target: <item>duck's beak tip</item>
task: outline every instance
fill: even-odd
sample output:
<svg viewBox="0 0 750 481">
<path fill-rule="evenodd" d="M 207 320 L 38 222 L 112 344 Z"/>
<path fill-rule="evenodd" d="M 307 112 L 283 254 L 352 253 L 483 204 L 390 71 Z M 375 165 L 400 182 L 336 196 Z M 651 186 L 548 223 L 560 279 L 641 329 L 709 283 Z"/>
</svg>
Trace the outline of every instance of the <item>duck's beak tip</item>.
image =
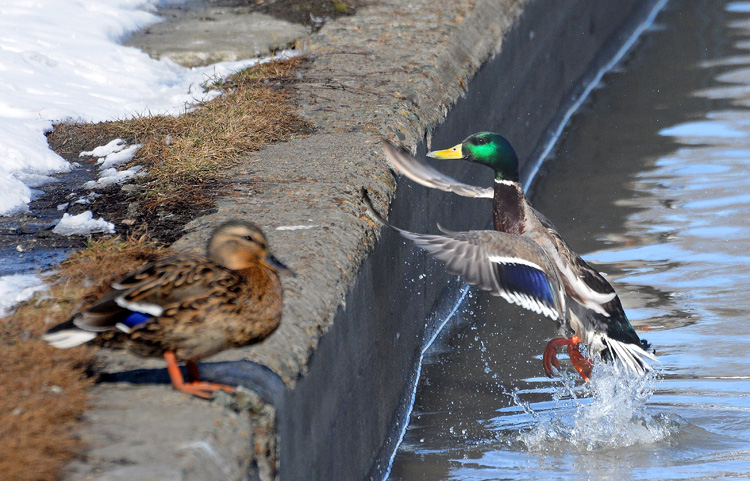
<svg viewBox="0 0 750 481">
<path fill-rule="evenodd" d="M 296 273 L 272 255 L 266 255 L 265 262 L 266 266 L 270 268 L 278 273 L 282 274 L 291 275 L 292 277 L 296 277 Z"/>
</svg>

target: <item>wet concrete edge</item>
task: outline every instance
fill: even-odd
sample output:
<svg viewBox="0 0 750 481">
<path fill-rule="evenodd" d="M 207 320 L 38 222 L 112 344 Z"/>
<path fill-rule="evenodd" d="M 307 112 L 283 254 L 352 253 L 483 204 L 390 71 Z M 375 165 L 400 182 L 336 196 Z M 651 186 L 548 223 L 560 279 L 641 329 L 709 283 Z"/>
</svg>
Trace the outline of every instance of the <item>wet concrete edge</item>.
<svg viewBox="0 0 750 481">
<path fill-rule="evenodd" d="M 140 385 L 134 376 L 98 385 L 82 436 L 93 447 L 86 460 L 74 463 L 69 479 L 143 479 L 146 472 L 158 479 L 269 479 L 276 467 L 273 443 L 261 438 L 279 434 L 280 478 L 284 480 L 377 479 L 386 468 L 411 394 L 415 366 L 428 331 L 434 329 L 435 312 L 457 287 L 439 266 L 389 232 L 381 232 L 364 217 L 358 189 L 368 187 L 377 204 L 398 225 L 420 232 L 432 232 L 437 221 L 454 230 L 487 227 L 476 223 L 476 218 L 489 220 L 490 202 L 464 199 L 419 187 L 394 175 L 383 160 L 379 142 L 381 135 L 401 142 L 423 156 L 429 145 L 450 146 L 476 130 L 499 130 L 509 138 L 523 160 L 529 159 L 556 115 L 583 78 L 602 62 L 600 53 L 624 42 L 636 17 L 644 15 L 652 0 L 556 2 L 553 9 L 545 0 L 509 1 L 457 1 L 435 6 L 432 1 L 390 1 L 364 7 L 354 16 L 331 22 L 311 39 L 310 61 L 295 92 L 301 113 L 315 126 L 316 132 L 250 155 L 233 173 L 235 185 L 219 203 L 215 213 L 191 222 L 176 248 L 199 248 L 213 225 L 227 217 L 247 216 L 264 227 L 275 254 L 298 272 L 296 279 L 285 278 L 285 313 L 281 328 L 262 345 L 224 352 L 200 366 L 205 378 L 241 380 L 277 410 L 275 423 L 252 413 L 236 413 L 171 392 L 164 382 Z M 439 167 L 466 182 L 488 185 L 487 171 L 460 164 Z M 101 360 L 114 371 L 144 366 L 142 361 L 105 352 Z M 150 429 L 179 443 L 169 444 L 148 434 Z M 180 410 L 179 423 L 164 414 L 175 408 Z M 145 367 L 162 368 L 152 361 Z"/>
</svg>

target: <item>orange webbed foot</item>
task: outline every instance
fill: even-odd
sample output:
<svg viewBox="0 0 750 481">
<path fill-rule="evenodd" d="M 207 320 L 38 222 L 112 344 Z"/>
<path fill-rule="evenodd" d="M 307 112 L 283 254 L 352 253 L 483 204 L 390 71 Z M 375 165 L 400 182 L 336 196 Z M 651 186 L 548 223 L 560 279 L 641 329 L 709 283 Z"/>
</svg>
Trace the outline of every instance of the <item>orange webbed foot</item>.
<svg viewBox="0 0 750 481">
<path fill-rule="evenodd" d="M 593 361 L 590 359 L 585 357 L 580 351 L 578 343 L 568 345 L 568 353 L 572 364 L 581 377 L 587 382 L 589 381 L 593 367 Z"/>
<path fill-rule="evenodd" d="M 167 367 L 173 387 L 178 390 L 205 399 L 213 399 L 213 395 L 216 391 L 221 390 L 231 393 L 235 392 L 235 388 L 222 384 L 200 381 L 197 365 L 193 361 L 188 361 L 186 365 L 189 376 L 191 380 L 189 382 L 185 382 L 176 360 L 174 352 L 168 351 L 163 355 L 167 363 Z"/>
<path fill-rule="evenodd" d="M 235 389 L 230 386 L 221 384 L 196 381 L 190 381 L 178 385 L 173 382 L 173 387 L 178 390 L 205 399 L 213 399 L 215 392 L 221 390 L 230 393 L 234 393 Z"/>
<path fill-rule="evenodd" d="M 557 357 L 557 350 L 563 346 L 567 347 L 570 359 L 574 367 L 579 374 L 585 381 L 589 381 L 593 365 L 592 361 L 581 354 L 579 347 L 580 339 L 577 335 L 570 338 L 555 338 L 549 341 L 545 349 L 543 356 L 543 365 L 546 375 L 552 378 L 553 372 L 552 367 L 554 366 L 559 372 L 560 368 Z"/>
</svg>

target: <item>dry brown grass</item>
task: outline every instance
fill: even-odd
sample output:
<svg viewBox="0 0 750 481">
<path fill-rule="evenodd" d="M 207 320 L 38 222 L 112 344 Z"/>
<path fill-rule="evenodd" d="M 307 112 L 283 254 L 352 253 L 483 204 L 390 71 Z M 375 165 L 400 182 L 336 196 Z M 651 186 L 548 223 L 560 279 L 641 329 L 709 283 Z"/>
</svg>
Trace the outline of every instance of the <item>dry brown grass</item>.
<svg viewBox="0 0 750 481">
<path fill-rule="evenodd" d="M 75 436 L 75 427 L 86 406 L 86 389 L 93 381 L 83 373 L 91 362 L 92 348 L 85 346 L 64 350 L 53 349 L 38 337 L 48 328 L 67 319 L 77 304 L 91 292 L 91 286 L 106 283 L 143 263 L 154 259 L 164 252 L 163 248 L 150 241 L 145 235 L 124 240 L 118 237 L 89 242 L 89 246 L 61 264 L 59 271 L 52 276 L 49 291 L 38 299 L 21 305 L 14 316 L 1 320 L 0 340 L 3 350 L 0 384 L 4 391 L 0 399 L 0 469 L 3 480 L 52 480 L 58 477 L 64 464 L 77 454 L 80 446 Z"/>
<path fill-rule="evenodd" d="M 118 238 L 90 241 L 86 248 L 70 257 L 51 278 L 50 291 L 20 306 L 12 317 L 0 320 L 0 342 L 3 352 L 0 374 L 0 440 L 0 476 L 4 480 L 58 480 L 66 463 L 81 452 L 81 444 L 74 433 L 86 406 L 86 389 L 94 381 L 84 373 L 91 366 L 93 349 L 87 346 L 64 350 L 50 348 L 38 337 L 48 328 L 67 319 L 78 304 L 93 295 L 92 286 L 103 285 L 139 265 L 163 254 L 165 249 L 144 235 L 131 235 L 125 239 Z M 138 181 L 146 187 L 139 200 L 146 209 L 189 203 L 189 209 L 211 200 L 213 194 L 205 188 L 220 181 L 227 169 L 236 163 L 241 153 L 258 149 L 267 143 L 285 140 L 293 133 L 305 130 L 304 124 L 295 116 L 284 85 L 292 80 L 300 60 L 268 63 L 237 74 L 223 82 L 224 95 L 199 105 L 179 117 L 157 116 L 94 124 L 60 124 L 49 137 L 50 146 L 58 153 L 71 157 L 116 138 L 143 145 L 132 163 L 146 166 L 149 175 Z M 120 209 L 116 196 L 109 203 Z"/>
<path fill-rule="evenodd" d="M 281 87 L 295 81 L 294 74 L 303 60 L 295 58 L 289 60 L 268 62 L 240 72 L 223 81 L 210 84 L 212 88 L 221 88 L 225 93 L 211 101 L 200 103 L 181 116 L 137 116 L 131 119 L 93 124 L 58 124 L 49 136 L 50 144 L 57 150 L 66 150 L 66 139 L 87 139 L 90 148 L 115 138 L 122 138 L 132 143 L 142 144 L 131 164 L 146 166 L 148 175 L 140 181 L 148 187 L 142 199 L 144 208 L 150 209 L 184 203 L 209 202 L 213 194 L 205 189 L 221 178 L 228 168 L 237 162 L 241 153 L 256 150 L 269 143 L 287 140 L 291 134 L 307 130 L 305 124 L 295 114 L 287 89 Z M 79 149 L 81 142 L 73 142 Z"/>
</svg>

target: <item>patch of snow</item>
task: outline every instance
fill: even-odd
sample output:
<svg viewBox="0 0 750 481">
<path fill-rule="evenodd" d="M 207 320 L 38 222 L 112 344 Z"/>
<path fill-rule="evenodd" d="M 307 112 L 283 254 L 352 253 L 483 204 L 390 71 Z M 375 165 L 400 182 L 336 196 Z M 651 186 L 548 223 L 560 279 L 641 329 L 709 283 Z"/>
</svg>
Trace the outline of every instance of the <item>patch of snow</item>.
<svg viewBox="0 0 750 481">
<path fill-rule="evenodd" d="M 127 145 L 123 139 L 114 139 L 104 146 L 99 146 L 90 151 L 85 151 L 80 153 L 78 157 L 105 157 L 110 154 L 121 151 Z"/>
<path fill-rule="evenodd" d="M 89 181 L 83 184 L 86 189 L 93 189 L 105 187 L 117 183 L 122 183 L 131 178 L 142 175 L 145 175 L 145 171 L 142 170 L 144 166 L 133 166 L 132 168 L 119 171 L 117 169 L 113 168 L 106 169 L 101 172 L 100 178 L 96 181 Z"/>
<path fill-rule="evenodd" d="M 205 92 L 201 86 L 210 80 L 223 77 L 260 62 L 253 59 L 190 69 L 180 66 L 168 59 L 155 60 L 137 48 L 122 46 L 120 41 L 136 31 L 160 20 L 153 12 L 158 4 L 171 0 L 79 0 L 63 2 L 59 0 L 3 0 L 0 7 L 0 215 L 9 216 L 27 211 L 33 196 L 29 181 L 38 186 L 51 180 L 50 174 L 71 170 L 70 164 L 50 150 L 44 134 L 52 130 L 52 123 L 69 119 L 95 122 L 128 117 L 140 114 L 180 114 L 189 104 L 217 97 L 218 91 Z"/>
<path fill-rule="evenodd" d="M 84 187 L 88 189 L 94 189 L 103 187 L 118 183 L 122 183 L 136 176 L 145 175 L 142 166 L 134 166 L 128 169 L 117 171 L 116 167 L 132 160 L 136 152 L 141 147 L 141 143 L 129 146 L 122 139 L 115 139 L 106 145 L 97 147 L 91 151 L 82 152 L 79 156 L 102 156 L 97 161 L 100 166 L 100 175 L 98 180 L 84 183 Z"/>
<path fill-rule="evenodd" d="M 4 317 L 10 314 L 9 310 L 18 303 L 27 300 L 35 293 L 46 289 L 46 286 L 38 276 L 34 274 L 17 274 L 0 277 L 0 290 L 3 294 L 0 298 L 0 317 Z"/>
<path fill-rule="evenodd" d="M 78 215 L 72 215 L 65 213 L 62 218 L 53 230 L 53 233 L 66 236 L 75 235 L 86 235 L 92 233 L 115 233 L 115 225 L 101 218 L 97 219 L 93 219 L 93 214 L 90 210 Z"/>
<path fill-rule="evenodd" d="M 136 144 L 127 147 L 122 150 L 108 154 L 103 158 L 98 159 L 98 163 L 100 164 L 100 169 L 107 169 L 128 162 L 133 159 L 137 150 L 143 145 L 140 144 Z"/>
</svg>

